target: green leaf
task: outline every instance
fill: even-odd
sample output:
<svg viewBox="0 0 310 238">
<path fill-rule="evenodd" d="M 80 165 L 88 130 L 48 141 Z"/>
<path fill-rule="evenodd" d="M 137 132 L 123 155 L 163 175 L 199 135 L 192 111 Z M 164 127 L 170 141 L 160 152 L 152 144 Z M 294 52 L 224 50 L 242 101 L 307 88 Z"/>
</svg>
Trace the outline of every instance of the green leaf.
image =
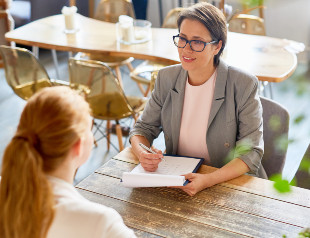
<svg viewBox="0 0 310 238">
<path fill-rule="evenodd" d="M 286 193 L 291 192 L 290 184 L 287 180 L 283 180 L 281 174 L 275 174 L 270 177 L 271 182 L 272 181 L 274 181 L 274 185 L 273 185 L 276 190 L 280 193 Z"/>
<path fill-rule="evenodd" d="M 270 130 L 277 131 L 280 129 L 281 125 L 281 118 L 277 115 L 272 115 L 269 120 L 269 127 L 272 129 Z"/>
<path fill-rule="evenodd" d="M 310 236 L 310 228 L 306 228 L 306 229 L 298 234 L 298 238 L 309 238 Z"/>
<path fill-rule="evenodd" d="M 299 169 L 301 170 L 309 173 L 310 169 L 310 159 L 308 158 L 306 158 L 301 161 Z"/>
<path fill-rule="evenodd" d="M 302 122 L 305 118 L 305 116 L 306 115 L 303 114 L 299 115 L 299 116 L 295 118 L 294 123 L 294 124 L 298 124 Z"/>
</svg>

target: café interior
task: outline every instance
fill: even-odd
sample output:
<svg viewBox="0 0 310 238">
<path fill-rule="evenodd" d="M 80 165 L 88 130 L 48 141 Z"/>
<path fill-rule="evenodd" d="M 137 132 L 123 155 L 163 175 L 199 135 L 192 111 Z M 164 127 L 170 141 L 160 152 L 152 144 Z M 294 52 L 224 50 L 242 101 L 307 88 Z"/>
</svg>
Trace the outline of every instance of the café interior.
<svg viewBox="0 0 310 238">
<path fill-rule="evenodd" d="M 309 33 L 308 12 L 310 1 L 264 0 L 68 0 L 0 0 L 0 165 L 5 148 L 14 135 L 23 109 L 28 99 L 40 88 L 61 85 L 69 86 L 84 95 L 96 92 L 96 84 L 92 84 L 87 76 L 95 74 L 102 62 L 107 66 L 108 76 L 105 80 L 110 80 L 108 92 L 117 91 L 119 97 L 112 105 L 113 116 L 106 114 L 101 108 L 106 108 L 105 101 L 88 101 L 92 109 L 94 123 L 93 132 L 95 141 L 89 160 L 79 168 L 75 176 L 74 184 L 86 198 L 92 201 L 111 206 L 121 214 L 126 225 L 133 229 L 138 237 L 188 237 L 198 230 L 210 229 L 210 236 L 205 236 L 198 232 L 196 237 L 237 237 L 241 236 L 254 237 L 279 237 L 285 234 L 297 234 L 304 228 L 310 227 L 310 122 L 310 74 Z M 128 135 L 135 122 L 141 114 L 154 88 L 158 71 L 167 66 L 180 63 L 177 52 L 172 40 L 172 36 L 178 34 L 177 19 L 180 12 L 185 8 L 202 1 L 211 3 L 220 9 L 226 16 L 228 31 L 228 43 L 221 57 L 225 62 L 254 74 L 259 80 L 259 94 L 261 98 L 263 109 L 265 152 L 262 163 L 268 167 L 268 176 L 271 181 L 273 175 L 280 175 L 281 181 L 292 182 L 291 191 L 287 198 L 274 188 L 266 193 L 253 191 L 258 187 L 264 187 L 263 182 L 249 183 L 248 188 L 244 184 L 246 179 L 223 185 L 221 192 L 228 189 L 262 197 L 271 197 L 272 201 L 279 200 L 288 205 L 287 209 L 293 213 L 292 218 L 280 217 L 283 214 L 277 211 L 265 221 L 249 218 L 249 225 L 266 222 L 266 232 L 234 228 L 228 225 L 222 227 L 210 220 L 204 223 L 197 214 L 202 201 L 196 203 L 192 200 L 185 200 L 193 203 L 193 210 L 197 209 L 196 218 L 186 218 L 184 214 L 165 213 L 158 204 L 158 214 L 153 213 L 154 219 L 167 215 L 162 222 L 157 224 L 150 218 L 150 225 L 145 227 L 140 224 L 142 219 L 132 217 L 150 212 L 134 199 L 152 194 L 157 190 L 126 190 L 126 192 L 106 192 L 108 199 L 104 200 L 104 187 L 96 190 L 94 181 L 108 180 L 120 176 L 118 172 L 106 174 L 120 163 L 132 164 Z M 170 203 L 178 203 L 184 198 L 169 202 L 165 196 L 178 196 L 175 191 L 165 190 L 158 190 L 164 194 L 149 199 L 149 206 L 157 207 L 155 199 L 161 198 L 173 207 Z M 162 132 L 153 144 L 157 149 L 165 150 L 165 140 Z M 165 222 L 171 225 L 171 219 L 177 219 L 180 215 L 179 228 L 164 229 Z M 214 197 L 211 203 L 228 214 L 229 207 L 223 207 L 219 198 Z M 35 68 L 40 76 L 33 83 L 34 75 L 27 73 Z M 282 231 L 275 226 L 271 228 L 270 222 L 285 226 Z M 256 213 L 251 211 L 251 217 L 269 216 Z M 14 54 L 18 63 L 12 64 L 9 60 Z M 293 204 L 304 209 L 294 213 Z M 270 205 L 271 212 L 282 205 Z M 278 119 L 275 128 L 271 126 L 274 118 Z M 185 225 L 188 220 L 188 231 L 180 227 Z M 237 186 L 246 187 L 245 191 L 238 190 Z M 200 195 L 205 199 L 203 204 L 207 203 L 207 195 Z M 215 189 L 208 190 L 214 194 L 219 191 Z M 111 202 L 115 198 L 121 205 Z M 233 211 L 242 213 L 240 207 Z"/>
</svg>

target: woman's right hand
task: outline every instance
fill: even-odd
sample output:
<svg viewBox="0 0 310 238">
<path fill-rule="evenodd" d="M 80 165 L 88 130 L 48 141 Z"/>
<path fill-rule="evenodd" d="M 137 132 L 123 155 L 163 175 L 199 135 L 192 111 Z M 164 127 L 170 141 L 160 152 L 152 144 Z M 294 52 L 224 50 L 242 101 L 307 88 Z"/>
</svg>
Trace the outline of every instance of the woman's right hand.
<svg viewBox="0 0 310 238">
<path fill-rule="evenodd" d="M 158 167 L 158 165 L 161 161 L 163 157 L 162 151 L 152 147 L 152 150 L 157 153 L 155 154 L 151 153 L 147 151 L 142 148 L 139 151 L 139 153 L 138 158 L 140 162 L 142 167 L 147 171 L 152 172 L 156 171 Z"/>
<path fill-rule="evenodd" d="M 152 147 L 152 150 L 157 153 L 155 154 L 151 153 L 146 150 L 139 145 L 139 143 L 141 143 L 148 147 L 150 146 L 150 144 L 148 140 L 144 137 L 139 135 L 136 135 L 131 138 L 131 145 L 134 153 L 138 158 L 141 165 L 146 171 L 153 172 L 157 170 L 158 166 L 158 165 L 163 157 L 162 151 Z"/>
</svg>

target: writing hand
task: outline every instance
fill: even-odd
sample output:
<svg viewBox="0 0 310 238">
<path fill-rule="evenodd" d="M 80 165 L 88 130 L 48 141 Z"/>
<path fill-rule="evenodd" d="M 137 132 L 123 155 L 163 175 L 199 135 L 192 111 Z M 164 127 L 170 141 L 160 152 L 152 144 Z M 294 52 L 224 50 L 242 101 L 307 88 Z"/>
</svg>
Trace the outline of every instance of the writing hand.
<svg viewBox="0 0 310 238">
<path fill-rule="evenodd" d="M 147 171 L 152 172 L 156 171 L 158 167 L 158 165 L 163 157 L 162 151 L 152 147 L 152 150 L 156 153 L 151 153 L 145 150 L 140 150 L 139 153 L 138 158 L 140 162 L 142 167 Z"/>
</svg>

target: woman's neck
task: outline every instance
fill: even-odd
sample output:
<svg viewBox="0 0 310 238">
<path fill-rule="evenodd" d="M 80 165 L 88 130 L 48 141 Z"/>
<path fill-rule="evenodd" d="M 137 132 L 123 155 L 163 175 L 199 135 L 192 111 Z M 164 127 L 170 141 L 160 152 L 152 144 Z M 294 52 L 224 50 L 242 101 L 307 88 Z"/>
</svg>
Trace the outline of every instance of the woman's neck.
<svg viewBox="0 0 310 238">
<path fill-rule="evenodd" d="M 188 71 L 188 82 L 193 86 L 198 86 L 203 84 L 207 81 L 208 81 L 215 71 L 216 69 L 217 68 L 213 66 L 212 68 L 208 68 L 205 70 Z"/>
<path fill-rule="evenodd" d="M 70 160 L 70 158 L 66 158 L 60 166 L 53 171 L 46 173 L 49 175 L 63 180 L 71 184 L 73 184 L 73 182 L 77 169 L 73 160 Z"/>
</svg>

